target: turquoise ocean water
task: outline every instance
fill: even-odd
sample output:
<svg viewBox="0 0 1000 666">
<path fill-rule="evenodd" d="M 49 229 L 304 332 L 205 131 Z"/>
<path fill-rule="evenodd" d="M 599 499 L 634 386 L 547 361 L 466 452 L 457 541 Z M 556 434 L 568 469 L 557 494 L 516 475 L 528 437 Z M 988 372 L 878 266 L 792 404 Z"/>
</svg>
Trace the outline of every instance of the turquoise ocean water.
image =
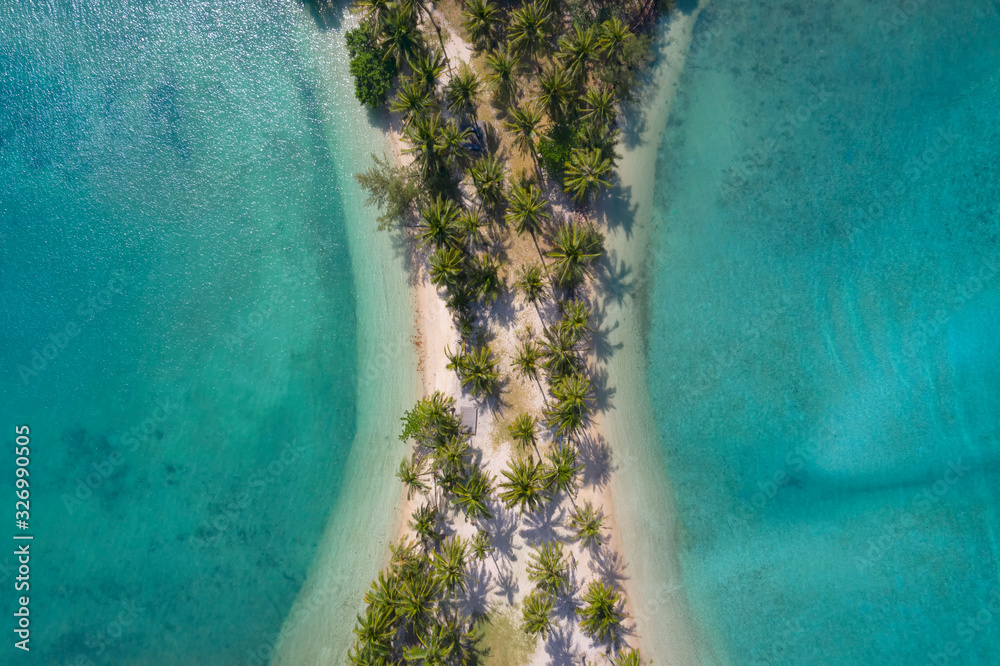
<svg viewBox="0 0 1000 666">
<path fill-rule="evenodd" d="M 680 514 L 681 554 L 688 598 L 706 639 L 732 664 L 996 664 L 1000 650 L 1000 521 L 1000 334 L 1000 2 L 765 2 L 714 0 L 700 18 L 673 114 L 660 149 L 648 318 L 651 396 Z"/>
<path fill-rule="evenodd" d="M 33 444 L 31 613 L 34 621 L 30 655 L 13 654 L 13 548 L 0 548 L 3 663 L 64 664 L 257 664 L 249 653 L 278 630 L 299 590 L 343 480 L 341 470 L 355 432 L 356 341 L 355 294 L 337 164 L 344 154 L 329 139 L 330 105 L 308 45 L 320 28 L 300 5 L 280 0 L 168 2 L 15 2 L 0 7 L 0 423 L 11 447 L 15 424 L 30 424 Z M 13 449 L 0 471 L 4 489 L 13 485 Z M 12 490 L 9 513 L 0 541 L 14 533 Z M 336 100 L 357 114 L 353 99 Z"/>
</svg>

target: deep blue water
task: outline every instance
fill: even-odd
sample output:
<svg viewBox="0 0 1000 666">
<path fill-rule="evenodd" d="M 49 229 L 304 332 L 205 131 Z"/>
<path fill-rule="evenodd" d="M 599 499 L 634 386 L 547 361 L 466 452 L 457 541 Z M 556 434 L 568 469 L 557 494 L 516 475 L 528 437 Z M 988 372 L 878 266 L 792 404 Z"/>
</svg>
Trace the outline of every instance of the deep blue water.
<svg viewBox="0 0 1000 666">
<path fill-rule="evenodd" d="M 649 316 L 650 391 L 681 519 L 681 556 L 688 597 L 704 637 L 728 663 L 819 665 L 877 664 L 996 664 L 1000 653 L 1000 561 L 997 506 L 1000 495 L 1000 212 L 1000 3 L 989 0 L 953 2 L 755 2 L 713 0 L 696 27 L 693 47 L 659 156 Z"/>
<path fill-rule="evenodd" d="M 0 550 L 0 601 L 3 663 L 70 664 L 238 664 L 276 634 L 303 580 L 341 483 L 340 469 L 354 434 L 355 340 L 354 291 L 334 164 L 337 149 L 326 142 L 328 115 L 317 92 L 320 72 L 303 46 L 316 26 L 302 6 L 280 0 L 189 2 L 16 2 L 0 6 L 0 428 L 5 446 L 13 446 L 15 424 L 31 426 L 32 641 L 30 655 L 13 654 L 13 547 Z M 13 528 L 13 450 L 0 468 L 5 497 L 0 542 L 10 542 Z"/>
</svg>

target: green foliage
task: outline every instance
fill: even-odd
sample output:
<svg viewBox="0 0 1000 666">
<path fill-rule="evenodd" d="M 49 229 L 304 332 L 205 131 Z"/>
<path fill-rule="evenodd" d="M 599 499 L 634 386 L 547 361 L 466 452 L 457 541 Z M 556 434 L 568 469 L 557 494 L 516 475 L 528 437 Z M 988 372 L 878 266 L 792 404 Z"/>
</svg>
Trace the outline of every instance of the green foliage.
<svg viewBox="0 0 1000 666">
<path fill-rule="evenodd" d="M 541 548 L 535 547 L 531 554 L 527 569 L 529 579 L 534 583 L 538 591 L 551 595 L 558 595 L 568 588 L 568 574 L 569 566 L 564 556 L 562 545 L 557 542 L 551 541 L 543 544 Z"/>
<path fill-rule="evenodd" d="M 536 303 L 540 301 L 544 294 L 545 284 L 541 268 L 536 265 L 526 266 L 522 266 L 519 273 L 515 286 L 524 296 L 527 301 L 531 303 Z"/>
<path fill-rule="evenodd" d="M 470 348 L 463 344 L 457 353 L 453 353 L 448 349 L 444 350 L 449 361 L 447 368 L 456 371 L 464 388 L 468 388 L 475 397 L 482 397 L 495 394 L 499 387 L 498 383 L 499 375 L 497 368 L 497 361 L 487 344 L 477 348 Z"/>
<path fill-rule="evenodd" d="M 385 58 L 385 50 L 378 45 L 370 28 L 364 25 L 347 32 L 346 38 L 350 56 L 350 71 L 355 80 L 355 93 L 358 100 L 370 108 L 377 108 L 385 105 L 388 93 L 391 88 L 396 75 L 396 66 L 393 60 Z"/>
<path fill-rule="evenodd" d="M 493 477 L 478 467 L 474 467 L 468 478 L 453 489 L 457 505 L 465 512 L 466 516 L 472 519 L 492 519 L 493 515 L 487 505 L 493 490 Z"/>
<path fill-rule="evenodd" d="M 386 230 L 404 221 L 420 198 L 422 190 L 419 180 L 412 169 L 391 164 L 388 159 L 379 157 L 373 154 L 374 165 L 363 173 L 355 174 L 355 178 L 361 187 L 369 193 L 365 203 L 379 207 L 383 211 L 377 219 L 379 230 Z"/>
<path fill-rule="evenodd" d="M 628 649 L 621 652 L 612 662 L 612 666 L 641 666 L 641 658 L 638 650 L 632 649 Z"/>
<path fill-rule="evenodd" d="M 445 442 L 448 438 L 458 434 L 460 427 L 460 422 L 454 411 L 454 399 L 439 392 L 435 391 L 432 395 L 421 399 L 411 410 L 407 411 L 401 419 L 403 423 L 403 430 L 400 436 L 401 440 L 413 439 L 419 445 L 435 448 Z"/>
<path fill-rule="evenodd" d="M 499 496 L 507 508 L 517 506 L 522 514 L 526 511 L 534 512 L 540 509 L 543 503 L 542 490 L 541 465 L 532 457 L 525 459 L 517 459 L 510 461 L 508 468 L 500 472 L 506 481 L 500 483 L 501 492 Z"/>
<path fill-rule="evenodd" d="M 529 340 L 521 344 L 514 359 L 513 363 L 514 367 L 518 374 L 525 378 L 536 377 L 539 363 L 542 358 L 542 353 L 537 344 Z"/>
<path fill-rule="evenodd" d="M 525 597 L 522 612 L 523 621 L 522 628 L 528 635 L 538 635 L 545 639 L 552 629 L 552 622 L 551 617 L 554 605 L 552 595 L 536 591 Z"/>
<path fill-rule="evenodd" d="M 577 540 L 589 547 L 595 547 L 600 543 L 604 517 L 602 512 L 594 507 L 588 499 L 584 505 L 573 510 L 571 516 L 570 527 L 574 530 Z"/>
<path fill-rule="evenodd" d="M 567 124 L 556 124 L 549 129 L 548 133 L 540 138 L 537 145 L 537 150 L 539 161 L 548 174 L 556 180 L 561 182 L 566 164 L 569 160 L 573 150 L 577 145 L 577 134 L 575 129 Z"/>
<path fill-rule="evenodd" d="M 621 598 L 618 591 L 601 581 L 595 581 L 590 583 L 582 596 L 585 605 L 576 611 L 581 618 L 580 625 L 584 632 L 591 637 L 600 641 L 609 641 L 614 638 L 615 634 L 619 628 L 624 615 L 619 609 Z"/>
<path fill-rule="evenodd" d="M 553 241 L 553 248 L 545 254 L 555 260 L 552 266 L 554 283 L 565 289 L 572 289 L 582 282 L 585 274 L 589 273 L 592 262 L 603 254 L 603 235 L 592 225 L 583 226 L 576 223 L 570 223 L 559 228 Z"/>
<path fill-rule="evenodd" d="M 518 445 L 524 448 L 527 448 L 535 443 L 536 431 L 537 424 L 535 418 L 529 414 L 524 413 L 514 419 L 508 426 L 508 432 Z"/>
<path fill-rule="evenodd" d="M 547 453 L 548 464 L 543 468 L 542 475 L 543 484 L 547 492 L 554 495 L 560 492 L 574 494 L 577 487 L 577 477 L 579 473 L 583 469 L 583 465 L 577 463 L 577 453 L 575 447 L 563 445 Z"/>
</svg>

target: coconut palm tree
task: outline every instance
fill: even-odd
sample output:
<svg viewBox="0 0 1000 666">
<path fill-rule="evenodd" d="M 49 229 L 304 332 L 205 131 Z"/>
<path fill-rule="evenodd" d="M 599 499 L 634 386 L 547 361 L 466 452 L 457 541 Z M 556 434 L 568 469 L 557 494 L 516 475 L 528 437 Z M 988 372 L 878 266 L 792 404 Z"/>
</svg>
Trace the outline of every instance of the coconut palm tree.
<svg viewBox="0 0 1000 666">
<path fill-rule="evenodd" d="M 603 236 L 591 225 L 584 227 L 575 223 L 570 223 L 559 228 L 553 241 L 553 248 L 545 254 L 555 260 L 552 267 L 555 282 L 561 287 L 571 289 L 578 285 L 589 271 L 591 263 L 603 254 Z"/>
<path fill-rule="evenodd" d="M 539 130 L 543 117 L 541 112 L 533 103 L 522 106 L 516 106 L 510 109 L 508 120 L 505 123 L 506 128 L 514 134 L 514 144 L 520 150 L 522 154 L 531 156 L 537 167 L 537 156 L 535 142 L 539 134 Z"/>
<path fill-rule="evenodd" d="M 628 649 L 617 655 L 612 661 L 612 666 L 641 666 L 641 658 L 638 650 L 632 649 Z"/>
<path fill-rule="evenodd" d="M 467 517 L 473 520 L 480 519 L 493 519 L 493 514 L 489 509 L 487 503 L 493 490 L 494 478 L 476 465 L 465 481 L 457 485 L 453 491 L 457 504 L 464 512 Z"/>
<path fill-rule="evenodd" d="M 482 253 L 476 257 L 470 268 L 471 276 L 470 282 L 473 292 L 487 304 L 491 304 L 496 301 L 504 287 L 500 275 L 501 261 L 491 253 Z"/>
<path fill-rule="evenodd" d="M 450 489 L 454 488 L 467 473 L 467 458 L 470 445 L 464 436 L 451 436 L 433 452 L 435 464 L 434 470 L 441 486 Z"/>
<path fill-rule="evenodd" d="M 488 81 L 494 90 L 496 101 L 503 105 L 507 105 L 516 98 L 518 89 L 517 82 L 517 77 L 519 66 L 519 58 L 506 46 L 503 50 L 494 51 L 487 55 L 486 64 L 490 71 Z"/>
<path fill-rule="evenodd" d="M 458 247 L 461 241 L 461 234 L 457 223 L 462 210 L 456 202 L 438 195 L 430 204 L 421 209 L 417 236 L 420 248 L 432 246 L 436 249 Z"/>
<path fill-rule="evenodd" d="M 601 127 L 610 127 L 616 118 L 614 93 L 608 89 L 598 89 L 592 88 L 587 91 L 583 99 L 584 111 L 580 119 L 593 123 Z"/>
<path fill-rule="evenodd" d="M 500 15 L 497 6 L 490 0 L 468 0 L 463 13 L 463 26 L 470 36 L 474 44 L 480 48 L 488 47 L 494 43 L 494 37 L 500 23 Z"/>
<path fill-rule="evenodd" d="M 571 445 L 564 445 L 556 448 L 546 454 L 549 464 L 544 467 L 542 473 L 542 479 L 545 490 L 553 495 L 564 492 L 571 496 L 575 494 L 577 487 L 577 480 L 579 472 L 583 470 L 583 465 L 577 463 L 577 450 Z"/>
<path fill-rule="evenodd" d="M 541 3 L 537 0 L 533 0 L 510 13 L 508 36 L 510 46 L 528 59 L 533 59 L 538 51 L 545 45 L 552 33 L 553 14 Z"/>
<path fill-rule="evenodd" d="M 468 156 L 469 151 L 466 145 L 472 135 L 472 130 L 468 127 L 460 127 L 455 118 L 450 118 L 441 129 L 441 141 L 445 162 L 450 169 L 456 169 Z"/>
<path fill-rule="evenodd" d="M 465 569 L 467 550 L 467 543 L 460 536 L 454 536 L 444 541 L 439 551 L 433 555 L 433 564 L 436 577 L 448 593 L 452 593 L 457 589 L 464 591 L 466 587 L 466 573 Z"/>
<path fill-rule="evenodd" d="M 435 107 L 435 100 L 430 91 L 421 83 L 409 77 L 403 77 L 400 81 L 396 95 L 390 104 L 391 111 L 402 114 L 404 128 L 408 125 L 412 118 L 430 111 Z"/>
<path fill-rule="evenodd" d="M 536 585 L 536 590 L 553 595 L 559 595 L 568 588 L 568 580 L 569 566 L 564 556 L 562 544 L 554 541 L 548 541 L 540 547 L 534 547 L 527 568 L 529 579 Z"/>
<path fill-rule="evenodd" d="M 597 45 L 599 50 L 604 53 L 606 58 L 617 63 L 622 63 L 625 49 L 635 37 L 627 25 L 617 17 L 612 17 L 601 24 Z"/>
<path fill-rule="evenodd" d="M 543 224 L 551 218 L 548 208 L 548 201 L 539 188 L 531 182 L 526 184 L 515 184 L 511 187 L 506 214 L 507 223 L 513 226 L 519 234 L 526 232 L 530 233 L 541 261 L 544 265 L 544 259 L 537 241 L 537 234 L 543 230 Z"/>
<path fill-rule="evenodd" d="M 503 161 L 499 156 L 491 155 L 483 158 L 474 163 L 470 169 L 470 173 L 481 201 L 484 206 L 490 209 L 495 209 L 503 205 L 505 199 L 504 190 L 506 171 Z"/>
<path fill-rule="evenodd" d="M 381 570 L 377 579 L 372 582 L 369 589 L 364 596 L 364 603 L 369 606 L 395 609 L 399 606 L 401 599 L 401 588 L 402 582 L 397 573 Z"/>
<path fill-rule="evenodd" d="M 600 151 L 596 149 L 588 149 L 574 148 L 566 165 L 564 180 L 564 189 L 577 202 L 593 199 L 602 186 L 606 187 L 611 183 L 607 179 L 612 169 L 611 160 L 602 156 Z"/>
<path fill-rule="evenodd" d="M 536 304 L 543 298 L 545 285 L 542 272 L 540 267 L 536 265 L 522 266 L 519 271 L 519 275 L 515 283 L 516 288 L 521 292 L 526 300 L 530 303 Z"/>
<path fill-rule="evenodd" d="M 559 57 L 568 69 L 572 77 L 578 81 L 582 81 L 586 76 L 588 67 L 598 54 L 597 33 L 594 25 L 583 29 L 577 24 L 573 25 L 573 34 L 560 37 L 559 42 L 560 48 Z"/>
<path fill-rule="evenodd" d="M 461 284 L 464 271 L 465 255 L 461 249 L 454 247 L 442 247 L 434 251 L 429 260 L 429 271 L 431 282 L 436 286 L 452 290 Z"/>
<path fill-rule="evenodd" d="M 407 411 L 401 419 L 404 425 L 400 436 L 400 440 L 414 439 L 417 445 L 433 449 L 440 445 L 448 438 L 459 433 L 460 429 L 460 422 L 454 411 L 454 398 L 442 394 L 439 390 L 419 400 L 412 409 Z"/>
<path fill-rule="evenodd" d="M 404 457 L 401 461 L 396 475 L 407 488 L 407 499 L 410 500 L 415 492 L 426 492 L 429 488 L 422 478 L 426 473 L 424 460 L 419 458 L 414 454 L 412 458 L 408 459 Z"/>
<path fill-rule="evenodd" d="M 501 474 L 507 480 L 499 484 L 502 492 L 498 495 L 508 509 L 517 506 L 522 514 L 526 511 L 533 512 L 541 508 L 543 501 L 541 480 L 540 476 L 541 468 L 539 463 L 529 456 L 526 460 L 522 458 L 511 460 L 507 469 L 502 470 Z"/>
<path fill-rule="evenodd" d="M 539 91 L 539 99 L 550 119 L 554 123 L 562 122 L 565 118 L 574 94 L 574 84 L 568 69 L 562 66 L 554 66 L 544 70 L 538 77 Z"/>
<path fill-rule="evenodd" d="M 523 343 L 518 349 L 513 362 L 514 367 L 518 374 L 525 378 L 537 378 L 537 374 L 539 363 L 542 358 L 542 353 L 538 345 L 534 342 L 529 340 Z"/>
<path fill-rule="evenodd" d="M 589 547 L 595 547 L 600 544 L 604 518 L 602 511 L 596 509 L 588 499 L 582 507 L 575 508 L 571 514 L 570 528 L 574 530 L 576 536 L 576 540 Z"/>
<path fill-rule="evenodd" d="M 440 542 L 442 536 L 438 528 L 440 517 L 440 513 L 437 508 L 429 504 L 424 504 L 414 512 L 409 523 L 410 528 L 413 529 L 425 550 L 430 545 L 435 545 Z"/>
<path fill-rule="evenodd" d="M 432 575 L 410 576 L 404 580 L 401 587 L 398 611 L 412 629 L 418 631 L 425 627 L 432 616 L 439 591 L 438 583 Z"/>
<path fill-rule="evenodd" d="M 436 88 L 439 77 L 446 70 L 446 61 L 440 50 L 436 49 L 432 52 L 417 53 L 408 57 L 407 61 L 413 73 L 413 80 L 423 85 L 426 90 L 433 92 Z"/>
<path fill-rule="evenodd" d="M 580 357 L 580 336 L 565 326 L 556 326 L 547 330 L 544 336 L 540 353 L 542 360 L 542 365 L 548 372 L 552 380 L 582 371 L 582 361 Z"/>
<path fill-rule="evenodd" d="M 582 608 L 577 609 L 577 614 L 581 617 L 580 625 L 584 632 L 593 639 L 600 641 L 609 641 L 613 639 L 625 615 L 619 610 L 621 598 L 619 592 L 602 581 L 593 581 L 587 587 L 582 597 L 584 604 Z"/>
<path fill-rule="evenodd" d="M 370 25 L 373 30 L 377 33 L 383 28 L 384 24 L 392 9 L 392 0 L 359 0 L 358 5 L 364 16 L 363 23 Z"/>
<path fill-rule="evenodd" d="M 399 68 L 410 57 L 418 53 L 422 46 L 422 40 L 412 8 L 405 5 L 392 2 L 383 22 L 380 45 L 384 50 L 386 59 L 393 58 Z"/>
<path fill-rule="evenodd" d="M 459 72 L 453 76 L 445 89 L 445 97 L 449 111 L 464 118 L 474 119 L 481 89 L 481 83 L 475 72 L 464 63 Z"/>
<path fill-rule="evenodd" d="M 557 403 L 546 411 L 546 416 L 549 427 L 554 428 L 561 436 L 572 435 L 584 425 L 589 417 L 590 408 L 589 399 L 591 388 L 590 380 L 581 374 L 574 374 L 556 378 L 551 385 L 551 391 Z"/>
<path fill-rule="evenodd" d="M 439 624 L 432 624 L 426 631 L 416 635 L 420 645 L 404 647 L 404 656 L 406 663 L 419 663 L 425 666 L 445 666 L 451 663 L 451 656 L 454 649 L 454 645 L 447 628 Z"/>
<path fill-rule="evenodd" d="M 442 119 L 439 113 L 415 116 L 404 131 L 404 136 L 409 146 L 402 152 L 414 155 L 414 162 L 427 183 L 439 177 L 445 162 L 444 146 L 442 140 L 441 132 L 443 124 Z"/>
<path fill-rule="evenodd" d="M 478 247 L 485 245 L 486 241 L 483 232 L 483 228 L 489 223 L 482 214 L 479 208 L 463 210 L 458 219 L 457 225 L 463 237 L 465 245 L 468 249 L 473 250 Z"/>
<path fill-rule="evenodd" d="M 495 550 L 492 542 L 492 538 L 488 531 L 484 529 L 478 529 L 471 542 L 471 548 L 474 555 L 478 560 L 482 561 Z"/>
<path fill-rule="evenodd" d="M 447 347 L 445 352 L 449 362 L 446 367 L 451 370 L 455 370 L 461 380 L 462 386 L 468 388 L 475 397 L 480 398 L 487 395 L 491 395 L 497 390 L 499 375 L 497 368 L 497 362 L 488 345 L 471 350 L 463 344 L 457 353 L 452 353 Z"/>
<path fill-rule="evenodd" d="M 537 422 L 535 418 L 529 414 L 524 413 L 514 419 L 508 426 L 508 433 L 519 446 L 526 448 L 535 444 Z"/>
<path fill-rule="evenodd" d="M 574 298 L 573 300 L 561 301 L 559 305 L 562 312 L 562 317 L 559 324 L 567 329 L 571 334 L 576 335 L 578 339 L 586 332 L 590 330 L 589 323 L 593 313 L 592 308 L 585 302 Z"/>
<path fill-rule="evenodd" d="M 357 616 L 358 623 L 353 632 L 358 636 L 358 643 L 364 646 L 363 651 L 369 656 L 387 659 L 393 655 L 392 641 L 396 634 L 395 611 L 390 607 L 378 605 L 369 605 L 366 609 L 365 616 Z"/>
<path fill-rule="evenodd" d="M 523 620 L 522 629 L 531 636 L 539 635 L 544 640 L 552 630 L 552 612 L 555 604 L 551 595 L 534 591 L 524 599 L 522 612 Z"/>
</svg>

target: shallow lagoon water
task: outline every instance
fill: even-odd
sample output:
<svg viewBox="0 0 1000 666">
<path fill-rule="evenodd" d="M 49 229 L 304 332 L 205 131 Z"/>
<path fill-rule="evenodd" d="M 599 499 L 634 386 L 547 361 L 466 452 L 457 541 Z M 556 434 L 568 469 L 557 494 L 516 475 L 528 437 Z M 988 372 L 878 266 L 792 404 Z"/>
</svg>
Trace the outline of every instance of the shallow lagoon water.
<svg viewBox="0 0 1000 666">
<path fill-rule="evenodd" d="M 4 302 L 0 325 L 0 425 L 11 442 L 15 423 L 32 428 L 32 530 L 36 552 L 32 570 L 33 648 L 24 663 L 207 664 L 261 663 L 304 581 L 343 481 L 343 466 L 355 434 L 357 370 L 355 292 L 345 225 L 371 221 L 344 217 L 343 173 L 359 169 L 337 162 L 359 151 L 338 149 L 329 124 L 336 115 L 312 49 L 318 25 L 297 3 L 259 2 L 12 3 L 0 9 L 0 277 Z M 9 588 L 11 556 L 0 556 L 2 586 Z M 2 608 L 13 613 L 14 593 L 3 596 Z M 334 101 L 357 114 L 350 97 Z"/>
<path fill-rule="evenodd" d="M 1000 445 L 1000 339 L 996 334 L 1000 313 L 1000 134 L 996 124 L 1000 92 L 1000 9 L 996 2 L 924 3 L 756 3 L 716 0 L 703 12 L 660 153 L 651 263 L 654 278 L 649 300 L 650 392 L 680 516 L 681 556 L 688 599 L 713 652 L 736 664 L 994 663 L 1000 643 L 1000 555 L 997 548 Z"/>
</svg>

